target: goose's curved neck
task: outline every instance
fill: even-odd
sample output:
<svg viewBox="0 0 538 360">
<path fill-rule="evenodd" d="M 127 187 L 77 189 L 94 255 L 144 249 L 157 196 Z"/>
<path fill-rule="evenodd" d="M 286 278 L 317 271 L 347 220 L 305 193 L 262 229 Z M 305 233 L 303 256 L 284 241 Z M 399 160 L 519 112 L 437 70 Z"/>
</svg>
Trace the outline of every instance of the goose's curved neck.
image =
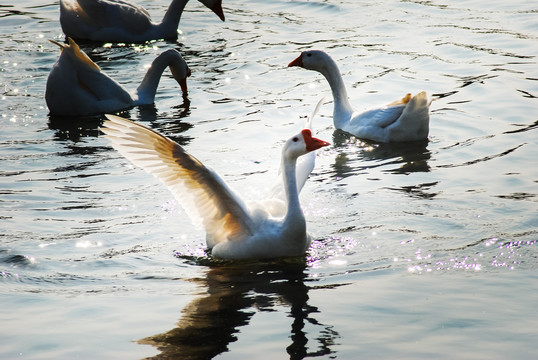
<svg viewBox="0 0 538 360">
<path fill-rule="evenodd" d="M 163 32 L 169 33 L 173 33 L 177 34 L 177 31 L 181 17 L 183 11 L 188 1 L 189 0 L 173 0 L 165 14 L 162 20 L 161 24 L 157 25 L 162 29 Z"/>
<path fill-rule="evenodd" d="M 303 212 L 302 212 L 299 200 L 299 192 L 297 187 L 296 172 L 296 168 L 297 158 L 289 158 L 283 155 L 283 179 L 287 203 L 288 208 L 284 220 L 284 225 L 287 227 L 296 227 L 302 224 L 305 228 L 305 220 Z"/>
<path fill-rule="evenodd" d="M 136 92 L 135 105 L 139 105 L 152 104 L 154 101 L 157 88 L 162 75 L 167 66 L 173 67 L 179 61 L 180 57 L 179 53 L 172 51 L 165 51 L 155 58 L 138 88 Z"/>
<path fill-rule="evenodd" d="M 332 58 L 328 57 L 326 64 L 320 71 L 327 80 L 331 88 L 334 101 L 334 112 L 333 116 L 336 128 L 338 128 L 337 121 L 349 120 L 353 110 L 352 106 L 350 105 L 345 85 L 339 69 L 337 65 Z"/>
</svg>

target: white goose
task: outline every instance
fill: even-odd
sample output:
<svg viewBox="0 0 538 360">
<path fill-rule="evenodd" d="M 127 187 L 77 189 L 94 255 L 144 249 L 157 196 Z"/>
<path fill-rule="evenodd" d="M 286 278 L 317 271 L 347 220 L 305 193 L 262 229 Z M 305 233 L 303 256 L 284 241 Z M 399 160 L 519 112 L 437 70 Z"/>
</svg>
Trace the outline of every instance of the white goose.
<svg viewBox="0 0 538 360">
<path fill-rule="evenodd" d="M 414 141 L 427 139 L 429 131 L 429 108 L 431 101 L 424 91 L 414 96 L 408 94 L 401 99 L 382 107 L 374 108 L 363 112 L 359 112 L 353 109 L 349 102 L 347 92 L 341 74 L 335 61 L 325 52 L 318 50 L 305 51 L 287 66 L 297 66 L 320 72 L 328 81 L 332 91 L 334 101 L 333 122 L 336 128 L 347 132 L 359 138 L 368 139 L 380 142 Z"/>
<path fill-rule="evenodd" d="M 194 224 L 201 225 L 205 228 L 207 245 L 213 256 L 231 259 L 268 258 L 303 255 L 309 247 L 310 238 L 306 231 L 306 221 L 299 202 L 299 192 L 296 179 L 296 165 L 298 157 L 330 144 L 311 136 L 311 131 L 307 129 L 292 137 L 285 144 L 282 151 L 282 171 L 286 198 L 284 202 L 277 199 L 270 199 L 266 202 L 247 204 L 231 190 L 221 177 L 184 150 L 180 145 L 148 128 L 117 116 L 107 115 L 108 119 L 101 130 L 105 133 L 114 148 L 136 165 L 141 167 L 162 181 L 174 195 L 190 216 Z"/>
<path fill-rule="evenodd" d="M 173 0 L 163 18 L 162 23 L 154 23 L 146 10 L 142 7 L 124 0 L 60 0 L 60 21 L 62 29 L 66 36 L 78 39 L 84 39 L 96 41 L 117 42 L 140 42 L 159 39 L 176 39 L 178 35 L 178 27 L 183 10 L 189 0 Z M 224 16 L 221 3 L 222 0 L 198 0 L 217 14 L 223 22 Z"/>
<path fill-rule="evenodd" d="M 63 116 L 80 116 L 96 114 L 121 110 L 138 105 L 152 104 L 155 98 L 155 94 L 163 71 L 169 66 L 175 80 L 179 83 L 184 96 L 187 96 L 187 83 L 186 79 L 190 74 L 190 70 L 178 51 L 170 49 L 162 53 L 153 61 L 144 78 L 134 94 L 130 94 L 125 88 L 101 71 L 98 65 L 91 60 L 72 39 L 68 37 L 68 45 L 50 41 L 62 48 L 61 55 L 51 70 L 47 80 L 45 96 L 46 102 L 51 114 Z"/>
</svg>

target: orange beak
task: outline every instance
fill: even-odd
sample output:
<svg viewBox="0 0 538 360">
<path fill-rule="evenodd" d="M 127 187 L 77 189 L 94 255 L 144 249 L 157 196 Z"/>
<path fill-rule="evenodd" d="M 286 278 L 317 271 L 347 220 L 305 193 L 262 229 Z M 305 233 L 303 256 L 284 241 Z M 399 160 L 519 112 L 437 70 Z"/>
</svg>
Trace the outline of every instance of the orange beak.
<svg viewBox="0 0 538 360">
<path fill-rule="evenodd" d="M 294 60 L 288 64 L 288 67 L 296 66 L 303 67 L 302 56 L 302 54 Z"/>
</svg>

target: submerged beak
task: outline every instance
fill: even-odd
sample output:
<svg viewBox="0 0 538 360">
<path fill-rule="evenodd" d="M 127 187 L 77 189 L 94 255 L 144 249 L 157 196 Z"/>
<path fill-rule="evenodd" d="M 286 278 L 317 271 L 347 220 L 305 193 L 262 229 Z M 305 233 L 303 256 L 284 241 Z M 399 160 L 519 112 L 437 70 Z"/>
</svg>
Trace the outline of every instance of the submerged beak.
<svg viewBox="0 0 538 360">
<path fill-rule="evenodd" d="M 187 83 L 187 78 L 185 78 L 179 81 L 179 83 L 180 87 L 182 91 L 183 95 L 187 95 L 188 94 Z"/>
<path fill-rule="evenodd" d="M 177 81 L 179 84 L 183 94 L 185 97 L 188 93 L 187 80 L 187 78 L 191 76 L 191 72 L 190 68 L 187 68 L 187 73 L 185 78 L 177 80 Z"/>
<path fill-rule="evenodd" d="M 303 67 L 302 54 L 301 54 L 294 60 L 288 64 L 288 67 L 296 66 Z"/>
</svg>

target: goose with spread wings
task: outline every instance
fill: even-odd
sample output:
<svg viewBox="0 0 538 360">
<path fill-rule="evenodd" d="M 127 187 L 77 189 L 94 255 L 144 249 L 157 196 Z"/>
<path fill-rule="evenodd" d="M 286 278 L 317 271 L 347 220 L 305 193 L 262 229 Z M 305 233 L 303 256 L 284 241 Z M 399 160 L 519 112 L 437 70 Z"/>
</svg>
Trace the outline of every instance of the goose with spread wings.
<svg viewBox="0 0 538 360">
<path fill-rule="evenodd" d="M 286 141 L 282 150 L 282 171 L 285 199 L 271 198 L 255 203 L 247 203 L 228 186 L 219 175 L 187 152 L 175 142 L 148 128 L 117 116 L 107 115 L 108 121 L 104 122 L 102 130 L 111 142 L 113 147 L 134 164 L 141 167 L 162 181 L 173 194 L 186 211 L 195 225 L 200 225 L 205 229 L 207 245 L 213 256 L 230 259 L 269 258 L 304 255 L 310 244 L 310 237 L 306 230 L 306 221 L 298 199 L 301 186 L 297 186 L 296 171 L 297 158 L 330 144 L 314 137 L 309 129 L 303 130 Z"/>
</svg>

